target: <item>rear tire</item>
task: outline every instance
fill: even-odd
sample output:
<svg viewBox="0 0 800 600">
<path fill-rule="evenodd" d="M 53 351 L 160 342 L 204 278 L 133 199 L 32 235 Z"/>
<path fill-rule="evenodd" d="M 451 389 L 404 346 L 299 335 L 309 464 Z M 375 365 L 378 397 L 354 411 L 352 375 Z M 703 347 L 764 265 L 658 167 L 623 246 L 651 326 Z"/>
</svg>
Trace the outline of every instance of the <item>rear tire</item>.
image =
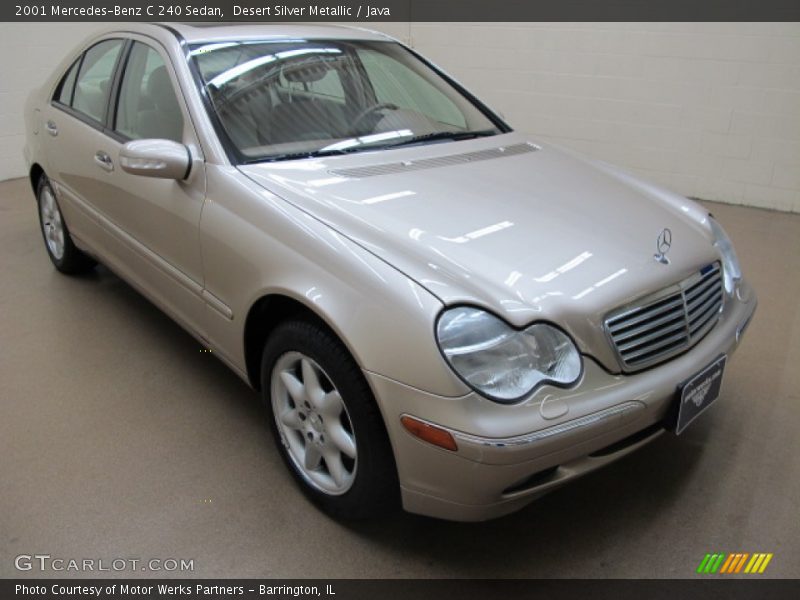
<svg viewBox="0 0 800 600">
<path fill-rule="evenodd" d="M 270 423 L 279 452 L 306 496 L 327 514 L 340 519 L 360 519 L 373 518 L 394 511 L 399 505 L 399 489 L 395 461 L 381 414 L 362 372 L 340 340 L 325 327 L 313 321 L 293 320 L 277 326 L 265 345 L 261 367 L 262 396 L 270 415 Z"/>
<path fill-rule="evenodd" d="M 42 175 L 37 186 L 37 200 L 40 224 L 40 229 L 42 233 L 47 253 L 57 270 L 65 274 L 73 275 L 87 272 L 96 266 L 96 262 L 76 247 L 71 237 L 52 187 L 46 176 Z"/>
</svg>

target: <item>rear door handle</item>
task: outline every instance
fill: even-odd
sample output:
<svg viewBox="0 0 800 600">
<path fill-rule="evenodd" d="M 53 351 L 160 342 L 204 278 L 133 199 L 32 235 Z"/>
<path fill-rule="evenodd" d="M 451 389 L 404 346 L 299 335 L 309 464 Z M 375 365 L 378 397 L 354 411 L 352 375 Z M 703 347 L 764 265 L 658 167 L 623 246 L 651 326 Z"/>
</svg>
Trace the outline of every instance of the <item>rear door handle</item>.
<svg viewBox="0 0 800 600">
<path fill-rule="evenodd" d="M 105 170 L 109 172 L 113 171 L 114 167 L 113 162 L 109 154 L 103 151 L 99 151 L 95 154 L 94 159 L 95 163 Z"/>
<path fill-rule="evenodd" d="M 53 136 L 54 137 L 58 135 L 58 129 L 56 125 L 52 120 L 48 120 L 46 123 L 45 127 L 49 135 Z"/>
</svg>

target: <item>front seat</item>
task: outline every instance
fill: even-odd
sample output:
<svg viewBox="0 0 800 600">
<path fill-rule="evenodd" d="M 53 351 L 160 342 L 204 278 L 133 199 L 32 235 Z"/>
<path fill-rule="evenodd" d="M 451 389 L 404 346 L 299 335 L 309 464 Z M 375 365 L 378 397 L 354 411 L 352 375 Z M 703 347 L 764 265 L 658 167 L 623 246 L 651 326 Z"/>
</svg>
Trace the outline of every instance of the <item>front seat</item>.
<svg viewBox="0 0 800 600">
<path fill-rule="evenodd" d="M 273 109 L 268 138 L 271 143 L 275 144 L 306 140 L 323 140 L 332 138 L 330 131 L 332 124 L 332 117 L 323 104 L 310 98 L 296 97 L 288 101 L 284 101 Z"/>
<path fill-rule="evenodd" d="M 146 83 L 147 93 L 155 108 L 139 112 L 137 119 L 137 132 L 144 138 L 160 138 L 173 140 L 178 142 L 182 142 L 183 122 L 181 111 L 176 98 L 174 90 L 165 66 L 159 66 L 151 73 Z"/>
</svg>

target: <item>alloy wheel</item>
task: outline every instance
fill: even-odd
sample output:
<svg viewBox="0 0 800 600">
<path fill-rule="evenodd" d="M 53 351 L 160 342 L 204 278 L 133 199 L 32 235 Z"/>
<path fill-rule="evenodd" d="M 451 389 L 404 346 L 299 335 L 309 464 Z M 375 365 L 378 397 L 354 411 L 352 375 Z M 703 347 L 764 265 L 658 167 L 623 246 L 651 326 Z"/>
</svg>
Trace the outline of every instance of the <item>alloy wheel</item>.
<svg viewBox="0 0 800 600">
<path fill-rule="evenodd" d="M 341 395 L 323 369 L 311 358 L 299 352 L 284 353 L 276 362 L 271 374 L 271 399 L 273 412 L 277 427 L 292 463 L 308 484 L 326 494 L 341 495 L 349 490 L 355 479 L 357 464 L 357 449 L 353 425 Z"/>
<path fill-rule="evenodd" d="M 53 193 L 50 188 L 46 186 L 41 190 L 40 207 L 41 221 L 45 239 L 50 252 L 56 260 L 60 260 L 64 257 L 65 239 L 65 233 L 61 214 Z"/>
</svg>

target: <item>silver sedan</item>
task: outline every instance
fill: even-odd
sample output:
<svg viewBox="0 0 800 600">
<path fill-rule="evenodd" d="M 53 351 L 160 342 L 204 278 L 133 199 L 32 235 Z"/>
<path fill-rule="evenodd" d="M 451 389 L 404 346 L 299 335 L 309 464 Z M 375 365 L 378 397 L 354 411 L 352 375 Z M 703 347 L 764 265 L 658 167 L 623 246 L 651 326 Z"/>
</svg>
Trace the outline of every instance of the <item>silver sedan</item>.
<svg viewBox="0 0 800 600">
<path fill-rule="evenodd" d="M 510 512 L 557 486 L 617 459 L 667 430 L 680 433 L 718 398 L 727 364 L 756 308 L 756 296 L 743 278 L 734 250 L 721 225 L 702 206 L 619 171 L 519 133 L 447 74 L 395 40 L 362 30 L 328 26 L 276 25 L 199 26 L 131 24 L 96 35 L 68 55 L 50 79 L 30 96 L 26 108 L 26 156 L 47 252 L 58 271 L 76 275 L 102 262 L 177 321 L 263 396 L 278 450 L 305 494 L 330 515 L 345 518 L 369 517 L 402 505 L 408 511 L 449 519 L 482 520 Z"/>
</svg>

